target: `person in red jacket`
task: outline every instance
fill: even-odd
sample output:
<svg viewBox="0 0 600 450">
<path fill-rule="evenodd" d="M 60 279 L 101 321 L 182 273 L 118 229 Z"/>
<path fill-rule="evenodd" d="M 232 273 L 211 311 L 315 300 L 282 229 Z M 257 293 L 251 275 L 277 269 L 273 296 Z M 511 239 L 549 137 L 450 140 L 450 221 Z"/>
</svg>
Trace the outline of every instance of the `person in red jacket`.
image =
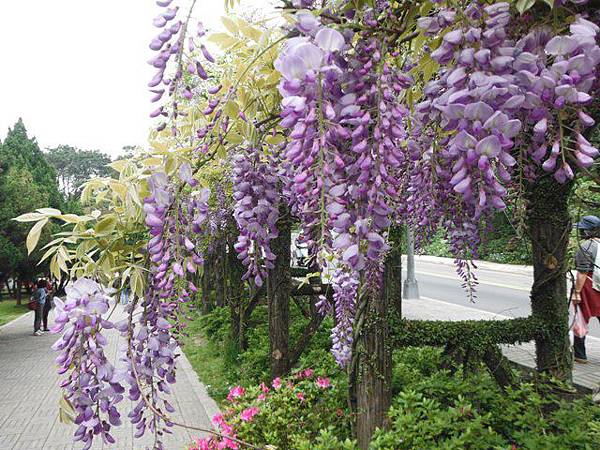
<svg viewBox="0 0 600 450">
<path fill-rule="evenodd" d="M 600 270 L 600 267 L 596 268 L 596 264 L 600 240 L 600 218 L 591 215 L 585 216 L 576 224 L 582 241 L 579 249 L 576 254 L 575 259 L 577 274 L 571 297 L 571 301 L 580 308 L 584 318 L 588 322 L 593 317 L 600 318 L 600 291 L 594 289 L 593 282 L 593 277 L 594 271 Z M 576 362 L 584 364 L 587 363 L 587 358 L 585 344 L 585 337 L 574 336 L 574 358 Z"/>
</svg>

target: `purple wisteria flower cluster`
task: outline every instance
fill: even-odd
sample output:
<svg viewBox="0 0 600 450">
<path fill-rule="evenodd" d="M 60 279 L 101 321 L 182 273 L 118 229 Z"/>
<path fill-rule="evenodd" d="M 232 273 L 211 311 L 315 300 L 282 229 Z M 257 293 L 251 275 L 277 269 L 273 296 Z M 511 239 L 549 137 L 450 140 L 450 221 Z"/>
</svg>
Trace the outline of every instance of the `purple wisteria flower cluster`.
<svg viewBox="0 0 600 450">
<path fill-rule="evenodd" d="M 57 361 L 61 367 L 59 373 L 70 373 L 61 385 L 65 392 L 65 399 L 75 412 L 74 422 L 79 426 L 75 433 L 75 439 L 84 441 L 84 448 L 89 448 L 95 436 L 100 435 L 106 443 L 115 443 L 110 433 L 111 427 L 121 425 L 121 417 L 117 407 L 128 385 L 128 397 L 134 404 L 127 417 L 136 427 L 135 437 L 141 437 L 147 430 L 155 435 L 154 449 L 163 449 L 162 437 L 172 424 L 167 417 L 174 409 L 167 399 L 176 378 L 177 338 L 185 325 L 180 319 L 186 312 L 180 308 L 189 301 L 197 290 L 191 278 L 203 262 L 196 250 L 198 237 L 204 232 L 208 211 L 209 189 L 198 189 L 189 164 L 185 163 L 180 166 L 175 182 L 159 171 L 149 178 L 148 183 L 151 195 L 144 201 L 144 210 L 151 237 L 146 247 L 149 266 L 149 278 L 146 293 L 141 299 L 134 298 L 127 307 L 128 318 L 114 324 L 103 316 L 108 312 L 110 298 L 106 290 L 92 280 L 80 279 L 67 287 L 66 302 L 57 301 L 57 320 L 53 331 L 64 333 L 53 348 L 62 352 Z M 102 330 L 115 328 L 126 338 L 128 345 L 122 358 L 126 368 L 117 370 L 106 357 L 103 350 L 107 342 Z"/>
<path fill-rule="evenodd" d="M 331 332 L 332 346 L 331 351 L 336 361 L 341 367 L 345 367 L 349 364 L 352 355 L 353 329 L 356 305 L 356 301 L 359 291 L 359 279 L 357 273 L 348 270 L 338 269 L 333 276 L 332 283 L 334 291 L 333 298 L 335 306 L 335 325 Z"/>
<path fill-rule="evenodd" d="M 178 132 L 175 122 L 177 118 L 188 114 L 180 109 L 181 104 L 194 98 L 194 91 L 199 83 L 209 80 L 209 75 L 205 66 L 208 62 L 214 64 L 215 60 L 204 44 L 196 41 L 206 35 L 202 23 L 198 22 L 194 33 L 190 33 L 191 21 L 191 15 L 184 20 L 178 20 L 179 6 L 173 6 L 173 0 L 157 0 L 156 4 L 163 9 L 152 23 L 161 31 L 151 42 L 149 47 L 157 54 L 147 62 L 158 70 L 148 85 L 152 94 L 152 103 L 160 102 L 166 92 L 169 98 L 169 103 L 158 106 L 149 116 L 153 118 L 163 117 L 171 121 L 171 133 L 176 136 Z M 207 125 L 197 130 L 195 137 L 201 141 L 210 131 L 216 127 L 221 116 L 221 100 L 218 96 L 209 101 L 207 106 L 202 113 L 207 116 L 215 113 Z M 211 95 L 217 94 L 221 89 L 221 85 L 215 85 L 206 88 L 206 92 Z M 227 131 L 229 119 L 225 117 L 219 127 L 219 131 Z M 205 153 L 209 147 L 205 144 L 198 143 L 195 149 Z M 166 119 L 157 126 L 158 131 L 164 130 L 169 123 Z"/>
<path fill-rule="evenodd" d="M 561 183 L 573 178 L 573 166 L 588 169 L 599 152 L 583 137 L 583 130 L 595 122 L 584 110 L 591 101 L 600 61 L 600 49 L 597 44 L 598 26 L 580 16 L 576 17 L 567 34 L 557 36 L 548 27 L 538 27 L 516 40 L 510 32 L 520 24 L 511 16 L 509 3 L 503 2 L 488 5 L 472 2 L 460 13 L 450 8 L 439 8 L 433 15 L 419 19 L 418 24 L 425 35 L 442 38 L 441 45 L 430 55 L 440 66 L 438 76 L 424 87 L 424 100 L 415 107 L 413 137 L 408 144 L 413 162 L 407 218 L 414 226 L 432 230 L 442 217 L 454 254 L 464 259 L 476 257 L 481 223 L 491 217 L 491 212 L 505 209 L 508 189 L 514 185 L 515 166 L 519 168 L 531 182 L 541 170 L 551 173 Z M 458 273 L 467 277 L 468 267 L 462 265 Z M 436 186 L 433 195 L 430 186 L 434 181 Z"/>
<path fill-rule="evenodd" d="M 335 255 L 342 266 L 333 280 L 337 315 L 344 318 L 334 329 L 334 354 L 341 365 L 348 361 L 352 319 L 357 290 L 347 288 L 348 279 L 366 273 L 367 287 L 378 289 L 383 258 L 387 249 L 386 234 L 401 191 L 400 167 L 407 160 L 402 143 L 406 136 L 403 122 L 409 111 L 398 102 L 398 96 L 413 82 L 406 74 L 393 71 L 384 59 L 382 43 L 367 31 L 356 36 L 350 31 L 345 35 L 321 23 L 310 11 L 298 11 L 296 15 L 296 27 L 303 35 L 288 41 L 274 66 L 283 74 L 280 89 L 282 96 L 282 126 L 290 129 L 286 157 L 289 176 L 293 181 L 292 192 L 295 210 L 300 217 L 309 246 L 327 250 Z M 378 24 L 371 11 L 367 22 L 374 28 Z"/>
<path fill-rule="evenodd" d="M 121 370 L 116 370 L 103 351 L 108 342 L 102 331 L 114 328 L 112 323 L 104 317 L 109 310 L 110 296 L 100 285 L 90 279 L 82 278 L 66 287 L 66 300 L 55 299 L 56 315 L 55 324 L 51 331 L 55 333 L 64 333 L 52 347 L 61 354 L 55 359 L 59 366 L 59 374 L 68 374 L 60 384 L 66 400 L 76 414 L 72 419 L 77 426 L 74 436 L 75 441 L 82 441 L 84 450 L 90 448 L 95 436 L 101 436 L 105 444 L 114 444 L 115 440 L 110 433 L 112 426 L 120 426 L 121 417 L 116 405 L 124 398 L 126 374 Z"/>
<path fill-rule="evenodd" d="M 268 270 L 273 268 L 276 256 L 270 249 L 270 241 L 278 236 L 277 221 L 279 217 L 280 185 L 277 173 L 273 171 L 273 160 L 252 145 L 242 149 L 234 156 L 233 175 L 233 197 L 235 201 L 234 217 L 238 226 L 239 234 L 235 248 L 238 253 L 238 257 L 247 269 L 242 279 L 252 278 L 256 287 L 261 287 L 266 279 Z"/>
<path fill-rule="evenodd" d="M 155 173 L 148 181 L 151 195 L 143 202 L 151 238 L 148 243 L 147 250 L 151 264 L 149 285 L 145 297 L 140 300 L 142 311 L 136 324 L 132 323 L 136 302 L 129 305 L 130 316 L 128 322 L 119 324 L 118 329 L 127 334 L 129 346 L 127 362 L 130 375 L 137 382 L 130 387 L 129 396 L 136 403 L 129 415 L 130 420 L 137 425 L 136 437 L 142 436 L 147 428 L 155 434 L 156 448 L 163 447 L 160 438 L 172 424 L 163 416 L 175 410 L 165 397 L 171 392 L 169 385 L 175 382 L 177 337 L 186 325 L 179 319 L 186 314 L 181 308 L 190 301 L 197 288 L 190 279 L 204 262 L 196 250 L 198 236 L 202 233 L 209 209 L 208 205 L 209 189 L 194 190 L 197 184 L 189 164 L 185 163 L 180 166 L 177 179 L 169 179 L 163 172 Z M 180 195 L 174 195 L 177 188 Z"/>
</svg>

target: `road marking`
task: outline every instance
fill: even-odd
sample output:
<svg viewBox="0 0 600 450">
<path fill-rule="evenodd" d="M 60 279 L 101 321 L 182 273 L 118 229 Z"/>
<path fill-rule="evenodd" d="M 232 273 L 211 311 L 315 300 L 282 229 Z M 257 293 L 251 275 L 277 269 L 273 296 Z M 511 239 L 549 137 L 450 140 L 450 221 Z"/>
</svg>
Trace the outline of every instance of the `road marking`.
<svg viewBox="0 0 600 450">
<path fill-rule="evenodd" d="M 485 281 L 477 280 L 479 285 L 486 285 L 504 288 L 522 291 L 530 293 L 530 288 L 526 288 L 522 287 L 505 284 Z M 447 275 L 431 272 L 416 270 L 415 273 L 418 274 L 426 275 L 458 281 L 462 281 L 456 276 Z"/>
</svg>

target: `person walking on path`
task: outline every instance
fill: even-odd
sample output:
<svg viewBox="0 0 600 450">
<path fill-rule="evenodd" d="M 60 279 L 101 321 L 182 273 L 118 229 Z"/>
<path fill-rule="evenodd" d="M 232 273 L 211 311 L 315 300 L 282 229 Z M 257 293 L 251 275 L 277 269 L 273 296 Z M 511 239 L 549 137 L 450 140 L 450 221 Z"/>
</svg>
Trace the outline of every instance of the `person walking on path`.
<svg viewBox="0 0 600 450">
<path fill-rule="evenodd" d="M 37 303 L 35 311 L 34 320 L 34 336 L 40 336 L 43 332 L 42 333 L 41 328 L 43 313 L 44 309 L 47 298 L 46 289 L 46 282 L 41 279 L 37 283 L 37 288 L 33 293 L 32 297 Z"/>
<path fill-rule="evenodd" d="M 50 331 L 48 327 L 48 319 L 49 313 L 52 307 L 52 296 L 54 289 L 52 284 L 48 278 L 45 282 L 46 300 L 44 304 L 43 311 L 42 319 L 43 327 L 43 331 Z"/>
<path fill-rule="evenodd" d="M 600 218 L 591 215 L 583 217 L 576 225 L 582 242 L 576 254 L 575 259 L 577 274 L 571 297 L 572 302 L 581 309 L 585 321 L 589 323 L 590 318 L 595 317 L 600 318 L 600 255 L 598 251 L 600 240 Z M 587 358 L 585 344 L 585 337 L 574 336 L 574 360 L 579 363 L 587 363 Z"/>
</svg>

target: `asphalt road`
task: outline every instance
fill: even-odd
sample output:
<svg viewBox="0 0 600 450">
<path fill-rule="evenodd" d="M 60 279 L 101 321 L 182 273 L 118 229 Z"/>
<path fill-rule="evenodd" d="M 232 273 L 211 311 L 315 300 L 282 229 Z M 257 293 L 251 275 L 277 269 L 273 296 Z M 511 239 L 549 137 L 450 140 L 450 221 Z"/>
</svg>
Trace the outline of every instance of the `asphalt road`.
<svg viewBox="0 0 600 450">
<path fill-rule="evenodd" d="M 489 270 L 479 269 L 475 272 L 479 282 L 476 291 L 477 298 L 474 303 L 469 301 L 453 266 L 421 261 L 416 261 L 416 277 L 418 282 L 420 295 L 438 300 L 483 310 L 511 317 L 524 317 L 530 314 L 529 292 L 533 281 L 529 276 Z M 600 337 L 600 323 L 596 320 L 592 320 L 590 324 L 590 336 Z M 403 270 L 407 269 L 404 263 Z"/>
</svg>

